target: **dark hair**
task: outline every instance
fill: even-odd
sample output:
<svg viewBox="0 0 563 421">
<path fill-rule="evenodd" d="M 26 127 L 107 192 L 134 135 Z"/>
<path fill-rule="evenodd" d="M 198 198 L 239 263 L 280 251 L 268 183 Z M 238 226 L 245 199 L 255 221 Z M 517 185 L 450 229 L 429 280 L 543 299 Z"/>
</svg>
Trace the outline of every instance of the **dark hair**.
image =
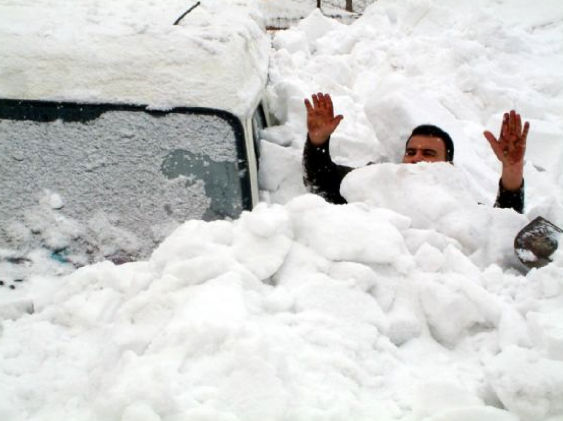
<svg viewBox="0 0 563 421">
<path fill-rule="evenodd" d="M 412 132 L 407 141 L 407 145 L 411 138 L 417 135 L 437 137 L 443 141 L 445 146 L 446 152 L 446 161 L 453 162 L 454 156 L 454 145 L 452 140 L 448 133 L 436 126 L 432 125 L 424 124 L 426 125 L 420 125 L 414 128 Z"/>
</svg>

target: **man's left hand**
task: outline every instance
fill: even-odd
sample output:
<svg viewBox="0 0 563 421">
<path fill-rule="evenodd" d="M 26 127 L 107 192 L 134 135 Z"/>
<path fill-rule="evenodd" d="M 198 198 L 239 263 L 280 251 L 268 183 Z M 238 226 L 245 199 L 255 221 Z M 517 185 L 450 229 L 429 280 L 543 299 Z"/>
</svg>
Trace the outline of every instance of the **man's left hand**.
<svg viewBox="0 0 563 421">
<path fill-rule="evenodd" d="M 510 113 L 504 113 L 500 134 L 498 139 L 489 131 L 485 131 L 484 134 L 495 154 L 502 164 L 502 172 L 501 181 L 504 188 L 508 190 L 517 190 L 522 186 L 523 178 L 524 159 L 526 146 L 526 141 L 530 125 L 528 121 L 522 126 L 521 116 L 511 109 Z"/>
</svg>

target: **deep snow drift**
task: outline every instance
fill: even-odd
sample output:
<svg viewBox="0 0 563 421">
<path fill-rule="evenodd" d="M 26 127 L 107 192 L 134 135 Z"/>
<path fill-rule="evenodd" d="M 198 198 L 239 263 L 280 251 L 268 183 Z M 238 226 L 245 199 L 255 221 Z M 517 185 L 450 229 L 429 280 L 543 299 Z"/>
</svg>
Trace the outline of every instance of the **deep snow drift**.
<svg viewBox="0 0 563 421">
<path fill-rule="evenodd" d="M 64 278 L 37 277 L 13 293 L 12 303 L 3 306 L 0 345 L 0 420 L 244 420 L 502 420 L 562 420 L 563 412 L 563 252 L 558 252 L 549 266 L 523 274 L 512 253 L 512 236 L 533 217 L 540 214 L 563 226 L 560 158 L 563 153 L 563 83 L 559 73 L 563 63 L 563 12 L 556 1 L 534 4 L 517 0 L 461 4 L 449 0 L 379 1 L 349 27 L 313 14 L 296 28 L 274 36 L 270 94 L 280 125 L 265 132 L 260 173 L 266 202 L 235 221 L 188 221 L 163 242 L 148 261 L 116 266 L 107 262 L 83 268 Z M 385 162 L 353 171 L 341 187 L 350 205 L 333 206 L 302 188 L 300 158 L 305 132 L 303 98 L 315 91 L 331 91 L 345 119 L 332 142 L 334 159 L 358 166 L 370 161 Z M 498 165 L 481 133 L 485 128 L 497 132 L 501 113 L 514 106 L 532 123 L 526 171 L 527 214 L 491 208 L 498 181 Z M 449 130 L 456 143 L 456 165 L 438 164 L 396 165 L 408 131 L 419 122 L 432 122 Z"/>
</svg>

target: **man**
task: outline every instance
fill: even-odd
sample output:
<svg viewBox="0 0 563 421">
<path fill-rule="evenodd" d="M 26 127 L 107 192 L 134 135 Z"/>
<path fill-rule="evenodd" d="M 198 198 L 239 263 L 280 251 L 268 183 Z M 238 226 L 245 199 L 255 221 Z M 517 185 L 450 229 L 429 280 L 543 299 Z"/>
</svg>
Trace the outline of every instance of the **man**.
<svg viewBox="0 0 563 421">
<path fill-rule="evenodd" d="M 329 151 L 330 137 L 343 119 L 342 115 L 334 115 L 333 103 L 329 94 L 318 93 L 312 96 L 312 102 L 306 99 L 308 135 L 304 150 L 303 161 L 305 172 L 304 182 L 313 192 L 322 196 L 331 203 L 340 204 L 347 202 L 339 193 L 341 181 L 353 168 L 335 164 L 331 159 Z M 490 131 L 485 131 L 484 135 L 502 165 L 502 171 L 495 207 L 511 208 L 522 214 L 524 206 L 524 185 L 523 174 L 526 140 L 529 129 L 529 122 L 522 125 L 521 116 L 513 110 L 504 115 L 498 140 Z M 407 141 L 402 163 L 435 162 L 453 162 L 454 148 L 453 142 L 448 134 L 436 126 L 424 125 L 415 128 Z"/>
</svg>

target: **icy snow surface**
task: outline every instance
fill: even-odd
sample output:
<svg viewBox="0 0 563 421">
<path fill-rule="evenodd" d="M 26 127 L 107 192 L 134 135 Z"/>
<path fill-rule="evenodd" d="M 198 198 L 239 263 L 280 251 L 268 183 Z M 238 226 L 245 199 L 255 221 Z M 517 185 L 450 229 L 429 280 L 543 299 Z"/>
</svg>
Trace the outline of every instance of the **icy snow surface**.
<svg viewBox="0 0 563 421">
<path fill-rule="evenodd" d="M 15 290 L 2 289 L 0 346 L 0 420 L 232 421 L 295 420 L 555 421 L 563 418 L 563 250 L 557 251 L 552 264 L 524 275 L 514 257 L 511 240 L 521 227 L 538 214 L 563 227 L 562 185 L 563 123 L 563 10 L 558 1 L 531 2 L 522 0 L 457 2 L 445 0 L 379 0 L 356 22 L 348 27 L 313 13 L 296 28 L 275 34 L 269 93 L 280 125 L 265 131 L 260 172 L 265 202 L 235 221 L 186 221 L 145 261 L 118 266 L 105 262 L 79 269 L 67 278 L 35 277 Z M 379 162 L 350 173 L 341 189 L 351 204 L 337 207 L 304 192 L 300 159 L 305 134 L 303 98 L 319 90 L 333 92 L 337 110 L 346 116 L 331 143 L 334 160 L 354 166 Z M 497 131 L 502 112 L 515 106 L 531 123 L 526 171 L 527 214 L 491 208 L 498 182 L 498 165 L 481 133 L 485 129 Z M 421 122 L 436 123 L 450 132 L 456 143 L 455 166 L 440 164 L 397 165 L 408 131 Z M 118 5 L 97 3 L 106 14 Z"/>
</svg>

